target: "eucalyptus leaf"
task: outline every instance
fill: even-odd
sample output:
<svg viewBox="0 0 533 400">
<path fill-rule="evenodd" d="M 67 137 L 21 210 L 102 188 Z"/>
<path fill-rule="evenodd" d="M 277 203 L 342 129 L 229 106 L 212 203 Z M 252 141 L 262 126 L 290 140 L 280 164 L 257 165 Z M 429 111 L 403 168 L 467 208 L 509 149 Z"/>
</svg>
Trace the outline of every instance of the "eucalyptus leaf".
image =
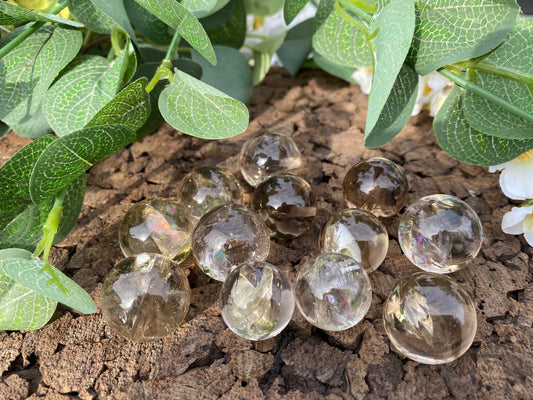
<svg viewBox="0 0 533 400">
<path fill-rule="evenodd" d="M 199 64 L 202 69 L 202 73 L 201 80 L 211 86 L 225 93 L 231 97 L 246 104 L 251 99 L 252 93 L 252 73 L 246 57 L 237 50 L 231 47 L 221 46 L 214 46 L 214 50 L 218 61 L 216 68 L 210 64 L 194 50 L 192 52 L 192 60 Z"/>
<path fill-rule="evenodd" d="M 272 56 L 281 46 L 286 36 L 286 31 L 279 34 L 268 38 L 256 44 L 249 46 L 253 51 L 254 55 L 254 67 L 252 73 L 252 82 L 254 86 L 260 83 L 264 78 L 270 69 Z"/>
<path fill-rule="evenodd" d="M 412 103 L 409 99 L 413 98 L 412 91 L 417 84 L 412 85 L 413 77 L 403 65 L 409 51 L 415 28 L 415 10 L 413 0 L 395 0 L 385 6 L 371 24 L 371 31 L 377 31 L 377 35 L 372 40 L 375 57 L 371 91 L 368 100 L 368 111 L 365 130 L 365 144 L 372 146 L 378 146 L 392 139 L 399 131 L 396 125 L 389 130 L 381 132 L 384 126 L 381 122 L 379 130 L 375 129 L 379 120 L 391 122 L 396 119 L 392 114 L 400 114 L 407 104 Z M 404 73 L 409 74 L 405 81 L 399 82 L 397 89 L 406 89 L 403 97 L 399 94 L 402 100 L 393 109 L 387 108 L 387 116 L 380 117 L 390 97 L 398 76 L 403 67 Z M 393 95 L 393 99 L 400 99 Z"/>
<path fill-rule="evenodd" d="M 312 49 L 312 38 L 314 23 L 313 17 L 291 28 L 288 32 L 283 43 L 277 51 L 277 53 L 284 67 L 294 76 L 298 72 L 302 65 L 307 59 Z"/>
<path fill-rule="evenodd" d="M 122 0 L 118 1 L 100 0 L 90 0 L 84 2 L 86 3 L 91 2 L 103 13 L 113 21 L 119 28 L 125 32 L 136 46 L 138 45 L 137 40 L 129 19 L 125 8 Z"/>
<path fill-rule="evenodd" d="M 105 158 L 134 141 L 136 137 L 134 132 L 122 125 L 113 125 L 109 124 L 89 127 L 59 138 L 49 145 L 39 158 L 34 168 L 30 182 L 30 195 L 33 202 L 37 204 L 57 193 L 89 168 L 96 162 Z"/>
<path fill-rule="evenodd" d="M 80 22 L 67 19 L 52 14 L 35 12 L 19 6 L 10 3 L 6 1 L 0 1 L 0 25 L 16 25 L 32 21 L 53 22 L 59 23 L 74 27 L 83 27 L 84 25 Z"/>
<path fill-rule="evenodd" d="M 199 18 L 208 14 L 214 9 L 217 4 L 217 0 L 181 0 L 181 4 L 196 17 Z"/>
<path fill-rule="evenodd" d="M 204 29 L 196 17 L 183 6 L 175 0 L 134 0 L 140 5 L 153 14 L 166 24 L 176 29 L 186 41 L 212 64 L 216 65 L 216 57 L 208 36 Z"/>
<path fill-rule="evenodd" d="M 38 112 L 43 98 L 48 88 L 60 72 L 77 54 L 82 44 L 82 37 L 80 32 L 75 30 L 45 25 L 16 47 L 0 60 L 0 118 L 4 122 L 11 126 L 18 123 L 23 123 L 29 119 Z M 12 37 L 8 35 L 5 39 Z"/>
<path fill-rule="evenodd" d="M 8 134 L 11 130 L 9 126 L 4 123 L 0 121 L 0 138 Z"/>
<path fill-rule="evenodd" d="M 150 40 L 158 44 L 165 45 L 170 44 L 173 36 L 173 29 L 163 22 L 153 14 L 148 11 L 133 0 L 124 0 L 124 5 L 131 22 L 136 29 Z"/>
<path fill-rule="evenodd" d="M 159 98 L 159 106 L 161 113 L 167 122 L 175 128 L 189 135 L 207 139 L 219 139 L 231 137 L 243 132 L 248 127 L 249 116 L 247 107 L 242 103 L 230 97 L 226 94 L 176 69 L 174 76 L 174 82 L 164 89 Z"/>
<path fill-rule="evenodd" d="M 66 294 L 61 290 L 57 284 L 48 284 L 52 277 L 47 270 L 43 270 L 44 264 L 42 260 L 35 258 L 31 252 L 20 249 L 21 253 L 19 257 L 2 256 L 3 250 L 0 250 L 0 269 L 15 282 L 44 296 L 56 301 L 64 304 L 82 313 L 88 314 L 96 312 L 96 307 L 92 299 L 86 291 L 56 268 L 52 266 L 50 266 L 58 278 L 61 285 L 66 289 Z"/>
<path fill-rule="evenodd" d="M 103 12 L 90 0 L 66 0 L 70 12 L 74 18 L 84 24 L 89 30 L 103 34 L 110 34 L 113 29 L 119 28 L 119 25 L 111 18 Z"/>
<path fill-rule="evenodd" d="M 416 27 L 411 51 L 408 60 L 420 75 L 425 75 L 445 65 L 481 56 L 498 46 L 511 30 L 519 13 L 519 8 L 515 0 L 471 0 L 467 2 L 463 0 L 416 0 Z"/>
<path fill-rule="evenodd" d="M 221 45 L 230 46 L 239 49 L 244 43 L 246 35 L 246 12 L 244 4 L 244 0 L 230 0 L 227 5 L 215 13 L 200 20 L 213 45 Z"/>
<path fill-rule="evenodd" d="M 52 133 L 52 130 L 45 117 L 42 111 L 42 106 L 40 106 L 33 115 L 29 115 L 18 122 L 12 123 L 10 127 L 16 134 L 22 137 L 30 138 L 34 139 Z"/>
<path fill-rule="evenodd" d="M 473 129 L 468 123 L 463 112 L 464 91 L 455 85 L 435 117 L 433 124 L 436 139 L 443 150 L 452 157 L 462 162 L 475 165 L 490 166 L 498 165 L 511 160 L 533 148 L 533 139 L 519 140 L 506 139 L 487 135 Z"/>
<path fill-rule="evenodd" d="M 285 22 L 288 26 L 305 6 L 309 0 L 285 0 L 283 12 Z"/>
<path fill-rule="evenodd" d="M 281 10 L 283 6 L 284 0 L 270 0 L 266 1 L 262 0 L 245 0 L 246 10 L 248 14 L 252 14 L 256 16 L 267 16 L 272 15 L 276 13 Z"/>
<path fill-rule="evenodd" d="M 313 60 L 319 68 L 332 75 L 351 83 L 357 83 L 352 76 L 357 69 L 336 64 L 317 53 L 313 54 Z"/>
</svg>

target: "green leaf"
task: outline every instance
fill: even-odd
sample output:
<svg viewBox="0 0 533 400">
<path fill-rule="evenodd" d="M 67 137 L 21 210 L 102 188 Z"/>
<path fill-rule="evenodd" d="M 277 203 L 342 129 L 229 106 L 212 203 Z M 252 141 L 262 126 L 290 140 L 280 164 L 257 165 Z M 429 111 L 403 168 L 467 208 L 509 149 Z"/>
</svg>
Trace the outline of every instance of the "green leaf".
<svg viewBox="0 0 533 400">
<path fill-rule="evenodd" d="M 54 84 L 48 91 L 43 110 L 46 118 L 58 136 L 63 136 L 83 128 L 96 114 L 106 104 L 115 96 L 122 77 L 125 52 L 123 51 L 116 60 L 110 61 L 105 58 L 94 55 L 80 55 L 69 65 L 68 69 Z"/>
<path fill-rule="evenodd" d="M 175 128 L 187 134 L 206 139 L 219 139 L 231 137 L 243 132 L 247 128 L 249 119 L 248 110 L 244 104 L 232 98 L 220 91 L 176 69 L 173 82 L 163 90 L 159 98 L 159 106 L 161 113 L 167 122 Z"/>
<path fill-rule="evenodd" d="M 416 102 L 418 91 L 418 74 L 410 67 L 404 64 L 394 83 L 393 87 L 372 130 L 365 132 L 365 146 L 370 148 L 382 146 L 394 138 L 406 125 L 411 115 Z"/>
<path fill-rule="evenodd" d="M 107 157 L 116 151 L 129 144 L 135 140 L 135 133 L 122 125 L 106 125 L 104 126 L 92 126 L 59 138 L 49 145 L 35 164 L 30 183 L 30 195 L 33 202 L 37 204 L 57 193 L 95 163 Z"/>
<path fill-rule="evenodd" d="M 277 51 L 277 53 L 284 67 L 294 76 L 298 72 L 302 65 L 307 59 L 312 49 L 312 38 L 314 22 L 313 17 L 295 26 L 288 31 L 283 43 Z"/>
<path fill-rule="evenodd" d="M 442 149 L 452 157 L 462 162 L 475 165 L 490 166 L 497 165 L 511 160 L 533 148 L 533 140 L 513 140 L 486 135 L 470 127 L 463 113 L 463 103 L 464 91 L 455 85 L 439 110 L 433 122 L 433 126 L 437 140 Z"/>
<path fill-rule="evenodd" d="M 218 61 L 216 67 L 212 66 L 202 57 L 196 51 L 192 51 L 192 60 L 198 63 L 202 69 L 202 75 L 201 80 L 207 84 L 223 92 L 231 97 L 244 103 L 248 102 L 252 95 L 252 72 L 249 66 L 247 58 L 237 50 L 231 47 L 221 46 L 214 46 L 215 53 Z"/>
<path fill-rule="evenodd" d="M 397 80 L 398 75 L 402 69 L 411 44 L 415 27 L 415 12 L 413 0 L 397 0 L 387 4 L 374 20 L 371 26 L 371 31 L 377 31 L 377 35 L 372 40 L 375 51 L 374 71 L 372 81 L 372 87 L 368 101 L 368 111 L 365 130 L 365 142 L 372 146 L 387 142 L 398 133 L 396 124 L 387 131 L 387 133 L 375 129 L 381 118 L 380 128 L 384 129 L 383 122 L 396 120 L 396 116 L 402 112 L 413 96 L 413 79 L 411 74 L 405 79 Z M 386 116 L 381 116 L 385 106 L 391 97 L 391 91 L 398 80 L 398 89 L 404 89 L 405 93 L 392 96 L 390 107 L 397 100 L 401 101 L 394 106 L 394 110 L 388 107 Z"/>
<path fill-rule="evenodd" d="M 92 1 L 84 0 L 67 0 L 67 4 L 70 12 L 74 18 L 84 24 L 89 30 L 103 34 L 110 34 L 113 29 L 119 28 L 119 26 L 115 21 L 100 10 Z"/>
<path fill-rule="evenodd" d="M 244 43 L 246 35 L 246 12 L 244 4 L 244 0 L 231 0 L 225 7 L 213 14 L 200 20 L 213 45 L 223 45 L 233 47 L 239 49 Z"/>
<path fill-rule="evenodd" d="M 272 15 L 276 13 L 281 10 L 283 6 L 284 0 L 267 0 L 269 1 L 261 0 L 245 0 L 246 11 L 248 14 L 252 14 L 256 16 L 267 16 Z"/>
<path fill-rule="evenodd" d="M 48 271 L 41 269 L 45 266 L 43 261 L 33 256 L 31 252 L 19 249 L 20 255 L 17 257 L 2 254 L 5 250 L 0 250 L 0 268 L 3 269 L 4 273 L 17 283 L 53 300 L 60 302 L 82 313 L 88 314 L 96 312 L 96 307 L 92 299 L 87 292 L 76 283 L 54 267 L 50 266 L 57 276 L 61 285 L 66 289 L 66 294 L 55 284 L 48 285 L 48 283 L 52 277 Z M 7 249 L 8 253 L 15 249 Z"/>
<path fill-rule="evenodd" d="M 10 3 L 3 1 L 0 4 L 0 25 L 17 25 L 31 21 L 55 22 L 75 27 L 83 27 L 82 23 L 63 18 L 56 15 L 45 13 L 38 13 Z"/>
<path fill-rule="evenodd" d="M 248 46 L 254 51 L 254 67 L 252 73 L 252 82 L 254 86 L 260 83 L 264 78 L 270 69 L 272 57 L 282 44 L 286 36 L 286 32 L 282 32 L 281 34 L 267 38 L 261 42 L 251 46 Z"/>
<path fill-rule="evenodd" d="M 519 8 L 515 0 L 471 0 L 467 2 L 463 0 L 416 0 L 416 28 L 409 60 L 419 74 L 425 75 L 445 65 L 480 56 L 495 48 L 511 30 L 519 13 Z"/>
<path fill-rule="evenodd" d="M 146 78 L 140 78 L 132 83 L 124 89 L 102 108 L 89 122 L 86 127 L 98 125 L 115 124 L 121 124 L 133 131 L 137 131 L 146 121 L 150 113 L 151 108 L 150 103 L 150 95 L 145 91 L 148 81 Z"/>
<path fill-rule="evenodd" d="M 181 4 L 196 17 L 199 18 L 208 14 L 214 9 L 217 4 L 217 0 L 181 0 Z"/>
<path fill-rule="evenodd" d="M 357 83 L 353 78 L 353 73 L 357 70 L 354 68 L 348 67 L 336 64 L 317 53 L 313 54 L 313 59 L 319 68 L 332 75 L 351 83 Z"/>
<path fill-rule="evenodd" d="M 95 0 L 90 0 L 99 10 L 107 16 L 127 34 L 132 41 L 136 46 L 138 45 L 136 37 L 130 22 L 126 11 L 124 6 L 123 1 Z"/>
<path fill-rule="evenodd" d="M 288 26 L 305 6 L 309 0 L 285 0 L 284 7 L 284 21 Z"/>
<path fill-rule="evenodd" d="M 315 32 L 312 38 L 312 43 L 314 51 L 331 62 L 338 65 L 351 68 L 367 67 L 372 65 L 372 55 L 364 34 L 351 24 L 345 21 L 341 15 L 333 9 L 334 0 L 322 0 L 317 11 L 315 19 Z M 364 24 L 364 22 L 356 16 L 352 17 Z"/>
<path fill-rule="evenodd" d="M 74 58 L 82 44 L 82 37 L 80 31 L 45 25 L 0 60 L 0 115 L 0 119 L 9 125 L 24 123 L 33 117 L 39 110 L 43 98 L 48 88 L 62 69 Z"/>
<path fill-rule="evenodd" d="M 17 283 L 7 276 L 0 267 L 0 330 L 33 330 L 38 329 L 45 325 L 51 318 L 57 306 L 57 302 L 41 295 Z"/>
<path fill-rule="evenodd" d="M 166 45 L 170 44 L 173 36 L 173 29 L 163 22 L 153 14 L 149 12 L 138 4 L 133 0 L 124 0 L 124 5 L 131 22 L 135 28 L 150 40 L 158 44 Z"/>
<path fill-rule="evenodd" d="M 46 120 L 42 111 L 41 105 L 34 114 L 23 119 L 22 121 L 11 124 L 11 129 L 19 136 L 33 139 L 52 133 L 52 129 L 51 128 Z"/>
<path fill-rule="evenodd" d="M 216 57 L 208 36 L 201 24 L 188 10 L 175 0 L 134 0 L 139 4 L 168 25 L 176 29 L 186 41 L 212 64 L 216 65 Z"/>
<path fill-rule="evenodd" d="M 7 224 L 31 204 L 31 200 L 29 190 L 29 183 L 34 166 L 41 155 L 44 151 L 54 140 L 53 135 L 47 135 L 29 143 L 12 156 L 0 169 L 0 201 L 0 229 L 4 229 Z"/>
<path fill-rule="evenodd" d="M 9 126 L 4 123 L 0 121 L 0 138 L 8 134 L 11 130 Z"/>
<path fill-rule="evenodd" d="M 470 126 L 474 129 L 489 135 L 503 138 L 514 139 L 533 139 L 533 123 L 527 121 L 513 114 L 492 102 L 469 91 L 464 94 L 463 107 L 463 112 Z M 518 81 L 493 74 L 486 73 L 479 71 L 475 74 L 476 80 L 476 84 L 525 111 L 533 115 L 533 102 L 532 95 L 527 85 Z"/>
</svg>

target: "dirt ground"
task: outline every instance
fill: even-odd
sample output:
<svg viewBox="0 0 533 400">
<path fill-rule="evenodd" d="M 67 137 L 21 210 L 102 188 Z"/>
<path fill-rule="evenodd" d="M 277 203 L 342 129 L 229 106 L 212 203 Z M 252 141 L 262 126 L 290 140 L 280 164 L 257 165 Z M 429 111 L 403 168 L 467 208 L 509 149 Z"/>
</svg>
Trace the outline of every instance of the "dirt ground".
<svg viewBox="0 0 533 400">
<path fill-rule="evenodd" d="M 141 142 L 133 144 L 93 167 L 89 172 L 87 194 L 80 219 L 70 236 L 53 250 L 51 262 L 89 291 L 99 308 L 99 295 L 105 275 L 122 256 L 117 237 L 121 217 L 136 202 L 153 196 L 175 197 L 180 179 L 195 166 L 226 166 L 240 178 L 237 155 L 246 137 L 265 127 L 292 135 L 303 154 L 303 166 L 296 172 L 310 182 L 318 198 L 319 212 L 311 232 L 286 243 L 273 242 L 268 261 L 280 266 L 293 281 L 301 263 L 318 251 L 317 239 L 321 226 L 332 213 L 343 208 L 342 180 L 349 166 L 368 156 L 385 156 L 404 167 L 410 186 L 408 204 L 425 195 L 439 193 L 453 194 L 469 203 L 481 217 L 485 235 L 482 250 L 469 267 L 451 276 L 472 295 L 477 308 L 478 328 L 474 343 L 464 356 L 448 365 L 432 366 L 418 364 L 393 352 L 383 327 L 381 316 L 384 301 L 397 280 L 418 270 L 402 255 L 397 239 L 398 216 L 385 221 L 390 237 L 389 254 L 379 269 L 371 274 L 373 289 L 372 307 L 362 322 L 345 332 L 329 333 L 311 327 L 296 310 L 292 322 L 277 338 L 255 343 L 241 339 L 226 328 L 220 316 L 218 297 L 220 284 L 206 277 L 189 261 L 190 282 L 193 288 L 192 305 L 185 324 L 166 339 L 138 345 L 116 336 L 105 324 L 100 312 L 85 317 L 61 305 L 49 324 L 37 332 L 0 332 L 0 399 L 48 398 L 53 399 L 361 399 L 533 399 L 533 283 L 533 249 L 521 238 L 501 233 L 500 220 L 513 204 L 500 192 L 497 175 L 488 173 L 487 169 L 461 164 L 447 156 L 437 147 L 428 114 L 417 115 L 397 138 L 381 149 L 364 149 L 363 135 L 367 98 L 355 87 L 318 71 L 305 71 L 294 78 L 281 70 L 274 70 L 255 90 L 250 106 L 251 122 L 247 132 L 227 141 L 206 141 L 182 135 L 166 125 Z M 0 141 L 0 165 L 27 141 L 11 134 Z"/>
</svg>

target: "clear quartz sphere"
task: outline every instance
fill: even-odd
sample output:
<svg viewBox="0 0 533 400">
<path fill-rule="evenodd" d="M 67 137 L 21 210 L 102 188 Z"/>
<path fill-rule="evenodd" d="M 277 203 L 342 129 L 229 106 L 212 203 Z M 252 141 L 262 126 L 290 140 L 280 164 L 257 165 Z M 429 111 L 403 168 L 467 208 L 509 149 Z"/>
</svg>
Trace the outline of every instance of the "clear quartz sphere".
<svg viewBox="0 0 533 400">
<path fill-rule="evenodd" d="M 138 342 L 159 339 L 174 331 L 184 320 L 189 309 L 191 293 L 188 280 L 185 274 L 177 264 L 168 258 L 155 254 L 142 253 L 133 257 L 128 257 L 117 264 L 106 277 L 101 292 L 101 308 L 108 325 L 112 327 L 117 333 L 131 340 Z"/>
<path fill-rule="evenodd" d="M 470 295 L 460 286 L 447 276 L 418 272 L 399 281 L 391 292 L 384 306 L 383 315 L 385 330 L 392 344 L 396 351 L 411 359 L 424 364 L 439 364 L 453 361 L 465 353 L 472 343 L 476 332 L 476 311 Z"/>
<path fill-rule="evenodd" d="M 283 238 L 294 238 L 299 236 L 306 232 L 311 226 L 313 220 L 317 212 L 317 207 L 316 198 L 310 185 L 303 179 L 298 176 L 288 173 L 272 175 L 260 183 L 255 190 L 252 199 L 252 207 L 261 217 L 269 229 L 273 236 Z"/>
<path fill-rule="evenodd" d="M 475 258 L 481 246 L 482 240 L 482 225 L 475 211 L 467 204 L 454 196 L 439 194 L 424 197 L 409 206 L 400 221 L 398 238 L 403 252 L 410 261 L 422 270 L 441 274 L 450 273 L 464 268 L 467 263 Z"/>
<path fill-rule="evenodd" d="M 229 273 L 232 267 L 242 264 L 248 261 L 263 261 L 267 258 L 270 248 L 270 239 L 268 229 L 257 214 L 242 205 L 234 204 L 225 204 L 212 209 L 200 219 L 192 234 L 192 251 L 197 262 L 203 272 L 218 281 L 224 281 Z"/>
<path fill-rule="evenodd" d="M 223 285 L 221 291 L 222 317 L 227 326 L 238 335 L 248 340 L 263 340 L 271 338 L 280 333 L 291 320 L 294 309 L 294 297 L 290 283 L 285 274 L 277 267 L 267 262 L 253 261 L 236 267 L 231 271 Z"/>
<path fill-rule="evenodd" d="M 244 178 L 251 186 L 255 186 L 261 181 L 272 174 L 284 172 L 294 169 L 299 168 L 301 164 L 301 154 L 292 138 L 288 136 L 272 131 L 261 131 L 248 139 L 244 144 L 241 150 L 241 172 Z"/>
<path fill-rule="evenodd" d="M 408 193 L 408 185 L 407 180 L 403 171 L 398 165 L 387 159 L 379 157 L 373 157 L 359 162 L 349 169 L 343 181 L 343 188 L 344 198 L 347 204 L 351 208 L 357 208 L 369 211 L 379 217 L 389 217 L 397 214 L 404 204 Z"/>
<path fill-rule="evenodd" d="M 301 313 L 312 325 L 327 331 L 340 331 L 352 327 L 362 320 L 368 311 L 371 304 L 372 296 L 371 284 L 367 274 L 360 264 L 350 257 L 339 253 L 323 253 L 315 257 L 309 259 L 300 267 L 294 289 L 296 302 Z"/>
<path fill-rule="evenodd" d="M 127 257 L 146 252 L 164 255 L 179 262 L 185 259 L 191 249 L 191 235 L 193 227 L 192 220 L 186 208 L 174 200 L 162 198 L 146 199 L 136 204 L 127 211 L 120 225 L 119 232 L 119 243 L 123 253 Z"/>
<path fill-rule="evenodd" d="M 218 167 L 199 167 L 188 173 L 182 180 L 178 189 L 178 202 L 187 208 L 191 216 L 197 221 L 206 213 L 218 205 L 229 203 L 242 203 L 243 194 L 241 185 L 235 176 L 225 169 Z"/>
<path fill-rule="evenodd" d="M 388 235 L 385 227 L 381 221 L 375 216 L 367 211 L 352 208 L 342 210 L 330 217 L 323 227 L 320 234 L 319 243 L 321 251 L 327 253 L 341 253 L 350 256 L 362 266 L 368 274 L 377 269 L 384 260 L 387 254 L 389 243 Z"/>
</svg>

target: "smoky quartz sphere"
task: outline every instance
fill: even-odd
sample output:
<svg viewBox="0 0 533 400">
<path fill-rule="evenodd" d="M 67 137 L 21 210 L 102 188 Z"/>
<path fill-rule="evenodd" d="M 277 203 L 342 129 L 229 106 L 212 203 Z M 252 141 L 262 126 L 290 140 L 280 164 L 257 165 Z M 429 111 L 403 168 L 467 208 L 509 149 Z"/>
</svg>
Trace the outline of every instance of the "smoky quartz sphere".
<svg viewBox="0 0 533 400">
<path fill-rule="evenodd" d="M 472 300 L 468 293 L 455 282 L 446 276 L 429 274 L 424 272 L 420 272 L 400 280 L 393 289 L 384 305 L 383 318 L 385 330 L 393 346 L 398 352 L 411 359 L 421 363 L 430 364 L 439 364 L 453 361 L 465 353 L 471 345 L 475 335 L 477 325 L 475 308 Z"/>
<path fill-rule="evenodd" d="M 246 263 L 235 268 L 231 271 L 223 285 L 221 291 L 222 317 L 227 326 L 238 335 L 249 340 L 264 340 L 275 336 L 283 330 L 291 320 L 294 309 L 294 298 L 290 283 L 285 274 L 277 267 L 266 262 L 254 261 Z"/>
<path fill-rule="evenodd" d="M 367 274 L 360 264 L 350 257 L 339 253 L 323 253 L 315 257 L 308 259 L 301 267 L 298 273 L 294 289 L 296 302 L 301 313 L 312 325 L 327 331 L 338 331 L 348 329 L 361 321 L 368 311 L 371 303 L 372 295 L 371 283 Z"/>
<path fill-rule="evenodd" d="M 252 197 L 252 207 L 261 217 L 274 237 L 287 238 L 294 238 L 299 236 L 306 232 L 310 227 L 317 212 L 316 198 L 310 185 L 304 179 L 292 174 L 287 173 L 283 174 L 276 174 L 266 179 L 257 186 Z"/>
<path fill-rule="evenodd" d="M 228 203 L 242 203 L 243 194 L 241 185 L 235 176 L 225 169 L 218 167 L 199 167 L 188 173 L 182 180 L 178 189 L 178 202 L 186 207 L 192 217 L 197 221 L 206 213 L 217 206 Z"/>
<path fill-rule="evenodd" d="M 162 338 L 172 332 L 182 323 L 186 316 L 190 305 L 190 289 L 187 277 L 178 264 L 167 258 L 157 254 L 142 253 L 138 255 L 124 259 L 113 268 L 104 281 L 101 293 L 101 304 L 102 312 L 108 324 L 119 334 L 131 340 L 138 342 Z"/>
<path fill-rule="evenodd" d="M 198 264 L 204 273 L 219 281 L 224 281 L 229 273 L 232 267 L 250 261 L 263 261 L 267 258 L 270 248 L 270 238 L 268 230 L 258 215 L 244 206 L 236 204 L 225 204 L 212 209 L 200 219 L 192 234 L 192 248 L 193 254 Z"/>
<path fill-rule="evenodd" d="M 388 235 L 385 227 L 377 217 L 367 211 L 356 209 L 344 209 L 331 216 L 322 228 L 319 240 L 319 244 L 322 252 L 342 253 L 351 257 L 361 265 L 368 274 L 378 268 L 384 260 L 387 254 L 389 243 Z"/>
<path fill-rule="evenodd" d="M 482 225 L 475 211 L 463 201 L 453 196 L 440 194 L 423 197 L 408 208 L 400 220 L 398 238 L 403 252 L 410 261 L 422 270 L 441 274 L 454 272 L 465 267 L 468 262 L 474 259 L 480 248 L 482 241 Z"/>
<path fill-rule="evenodd" d="M 398 213 L 403 206 L 407 197 L 408 187 L 407 180 L 403 171 L 400 167 L 388 159 L 378 157 L 374 157 L 362 161 L 353 166 L 347 173 L 343 182 L 343 187 L 344 199 L 349 207 L 363 209 L 371 212 L 378 217 L 389 217 Z"/>
<path fill-rule="evenodd" d="M 152 253 L 161 254 L 180 262 L 191 252 L 191 235 L 193 227 L 192 221 L 187 209 L 174 200 L 162 198 L 146 199 L 136 204 L 127 211 L 120 225 L 119 232 L 119 243 L 123 253 L 127 257 L 142 253 Z"/>
<path fill-rule="evenodd" d="M 292 138 L 288 136 L 272 131 L 262 131 L 249 138 L 242 147 L 240 156 L 241 160 L 241 172 L 243 177 L 250 185 L 255 186 L 261 181 L 272 174 L 280 173 L 299 168 L 301 164 L 301 154 Z"/>
</svg>

